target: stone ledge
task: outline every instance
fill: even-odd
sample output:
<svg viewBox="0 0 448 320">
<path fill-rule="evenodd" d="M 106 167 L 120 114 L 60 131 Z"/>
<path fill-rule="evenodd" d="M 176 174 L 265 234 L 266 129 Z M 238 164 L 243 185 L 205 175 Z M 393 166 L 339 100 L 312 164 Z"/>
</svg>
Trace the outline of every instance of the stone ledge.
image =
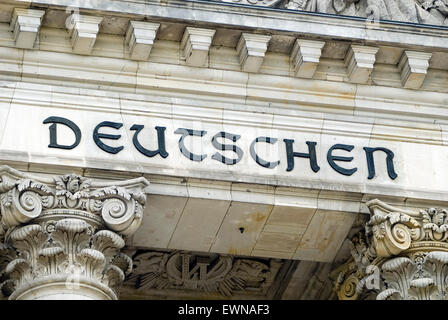
<svg viewBox="0 0 448 320">
<path fill-rule="evenodd" d="M 27 81 L 16 88 L 44 93 L 50 88 L 39 84 L 45 79 L 45 84 L 53 86 L 51 90 L 60 91 L 61 98 L 69 92 L 58 88 L 62 82 L 73 87 L 82 82 L 83 90 L 90 90 L 100 84 L 119 88 L 121 94 L 108 89 L 108 104 L 96 104 L 99 100 L 87 96 L 85 101 L 86 105 L 80 104 L 80 108 L 90 108 L 94 106 L 100 110 L 115 110 L 116 102 L 110 99 L 138 100 L 134 108 L 142 103 L 172 103 L 173 94 L 182 99 L 187 106 L 199 103 L 203 107 L 212 106 L 219 109 L 245 110 L 249 107 L 251 112 L 263 112 L 271 114 L 287 115 L 292 113 L 309 118 L 323 117 L 324 112 L 326 120 L 342 116 L 349 121 L 355 114 L 355 119 L 364 123 L 372 123 L 372 118 L 381 114 L 383 118 L 405 121 L 401 126 L 418 128 L 424 123 L 448 124 L 448 114 L 445 107 L 446 93 L 430 92 L 418 90 L 414 92 L 400 88 L 391 88 L 383 86 L 369 86 L 318 80 L 312 80 L 262 74 L 249 75 L 238 71 L 203 69 L 198 73 L 195 68 L 147 62 L 139 65 L 135 62 L 119 61 L 111 58 L 83 57 L 61 53 L 27 52 L 24 60 L 17 49 L 4 49 L 4 56 L 0 53 L 4 63 L 0 64 L 0 69 L 11 81 L 4 80 L 6 88 L 14 83 L 13 77 L 24 77 Z M 447 144 L 439 138 L 428 138 L 418 129 L 419 135 L 412 137 L 400 136 L 408 140 L 422 143 Z M 200 94 L 207 98 L 208 103 L 200 102 L 190 94 Z M 100 91 L 91 91 L 93 96 L 104 96 Z M 254 118 L 251 122 L 262 126 L 264 120 L 258 121 Z M 48 99 L 42 99 L 39 103 L 48 104 Z M 41 94 L 32 99 L 38 99 L 45 96 Z M 125 92 L 129 93 L 129 99 L 124 96 Z M 90 61 L 96 61 L 94 68 Z M 53 101 L 53 105 L 58 105 L 58 101 Z M 191 77 L 194 69 L 195 78 Z M 215 101 L 218 96 L 221 102 Z M 159 91 L 156 96 L 154 90 Z M 163 77 L 157 76 L 164 73 Z M 34 103 L 30 100 L 26 103 Z"/>
<path fill-rule="evenodd" d="M 126 16 L 133 18 L 144 15 L 158 20 L 168 18 L 176 18 L 184 22 L 207 23 L 216 26 L 242 27 L 272 32 L 281 32 L 306 34 L 311 36 L 330 37 L 338 37 L 342 39 L 362 41 L 366 44 L 373 43 L 380 43 L 391 45 L 399 43 L 405 45 L 422 48 L 427 47 L 435 47 L 448 49 L 448 42 L 440 40 L 448 36 L 448 28 L 441 26 L 436 26 L 409 24 L 398 22 L 381 22 L 381 29 L 370 28 L 366 30 L 366 18 L 361 18 L 297 11 L 261 8 L 222 3 L 210 3 L 206 1 L 191 1 L 171 0 L 161 5 L 159 0 L 151 0 L 143 2 L 115 0 L 106 2 L 95 2 L 82 6 L 81 9 L 86 11 L 97 10 L 103 11 L 107 14 Z M 29 4 L 35 7 L 43 7 L 60 8 L 66 6 L 73 6 L 73 2 L 68 0 L 38 0 Z M 228 21 L 228 14 L 234 14 L 232 21 Z M 24 5 L 17 0 L 18 7 Z M 322 24 L 328 25 L 322 29 Z"/>
</svg>

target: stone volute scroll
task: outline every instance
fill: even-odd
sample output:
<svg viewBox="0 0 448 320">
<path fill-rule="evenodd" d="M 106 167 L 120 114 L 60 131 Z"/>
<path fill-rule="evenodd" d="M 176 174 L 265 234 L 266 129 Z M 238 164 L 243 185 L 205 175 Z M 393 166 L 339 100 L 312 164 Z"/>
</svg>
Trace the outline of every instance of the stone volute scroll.
<svg viewBox="0 0 448 320">
<path fill-rule="evenodd" d="M 32 299 L 117 299 L 117 289 L 132 270 L 132 259 L 119 251 L 125 246 L 125 237 L 133 234 L 141 224 L 146 198 L 145 189 L 150 183 L 143 177 L 130 180 L 107 182 L 71 174 L 49 177 L 42 177 L 20 172 L 7 166 L 0 166 L 0 240 L 0 266 L 1 294 L 11 300 Z"/>
<path fill-rule="evenodd" d="M 338 298 L 342 300 L 360 300 L 365 299 L 388 300 L 446 300 L 448 296 L 448 213 L 445 209 L 435 208 L 423 209 L 414 211 L 393 207 L 379 200 L 373 200 L 367 203 L 371 213 L 370 220 L 365 224 L 365 229 L 351 239 L 351 258 L 344 264 L 332 272 L 335 292 Z"/>
</svg>

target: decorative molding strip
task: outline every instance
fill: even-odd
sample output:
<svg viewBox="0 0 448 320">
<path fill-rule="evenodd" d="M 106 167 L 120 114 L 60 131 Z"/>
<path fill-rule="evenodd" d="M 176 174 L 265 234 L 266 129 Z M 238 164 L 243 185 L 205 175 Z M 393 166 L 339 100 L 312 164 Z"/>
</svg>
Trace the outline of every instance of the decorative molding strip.
<svg viewBox="0 0 448 320">
<path fill-rule="evenodd" d="M 217 30 L 190 27 L 186 27 L 183 37 L 181 41 L 181 49 L 186 60 L 186 64 L 191 66 L 200 67 L 206 66 L 209 51 L 212 41 L 214 35 Z"/>
<path fill-rule="evenodd" d="M 293 48 L 290 59 L 291 61 L 292 67 L 296 77 L 311 78 L 314 76 L 316 70 L 320 60 L 322 49 L 325 45 L 325 42 L 321 41 L 317 41 L 303 40 L 297 39 Z"/>
<path fill-rule="evenodd" d="M 41 24 L 45 11 L 19 8 L 14 8 L 10 25 L 10 29 L 12 30 L 16 48 L 30 49 L 34 48 L 39 32 Z"/>
<path fill-rule="evenodd" d="M 255 34 L 243 33 L 240 38 L 236 48 L 239 58 L 241 69 L 246 72 L 258 72 L 263 62 L 264 58 L 271 36 Z"/>
<path fill-rule="evenodd" d="M 371 73 L 373 70 L 376 58 L 376 54 L 380 48 L 372 47 L 355 45 L 351 45 L 345 59 L 345 63 L 350 81 L 356 83 L 365 84 L 369 81 Z"/>
<path fill-rule="evenodd" d="M 135 21 L 130 21 L 125 37 L 125 42 L 130 52 L 131 59 L 140 61 L 144 61 L 148 60 L 157 32 L 160 26 L 160 23 L 155 23 Z"/>
<path fill-rule="evenodd" d="M 76 53 L 89 55 L 92 51 L 95 44 L 101 21 L 103 20 L 103 17 L 97 17 L 93 16 L 81 15 L 75 13 L 70 16 L 69 25 L 69 30 L 73 51 Z"/>
<path fill-rule="evenodd" d="M 404 87 L 412 89 L 419 89 L 422 85 L 427 73 L 429 66 L 429 61 L 433 54 L 429 53 L 410 51 L 404 51 L 399 63 L 399 68 L 401 71 L 401 79 Z"/>
</svg>

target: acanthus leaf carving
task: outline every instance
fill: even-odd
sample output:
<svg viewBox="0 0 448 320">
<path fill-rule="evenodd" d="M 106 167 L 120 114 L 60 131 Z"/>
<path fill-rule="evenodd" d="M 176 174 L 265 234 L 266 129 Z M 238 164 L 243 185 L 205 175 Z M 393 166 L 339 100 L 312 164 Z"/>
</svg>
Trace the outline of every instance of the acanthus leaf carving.
<svg viewBox="0 0 448 320">
<path fill-rule="evenodd" d="M 282 264 L 280 260 L 273 259 L 265 261 L 212 254 L 208 255 L 181 251 L 165 252 L 150 251 L 137 254 L 134 258 L 135 267 L 128 280 L 140 290 L 162 289 L 169 290 L 196 290 L 200 292 L 206 292 L 228 297 L 248 291 L 262 295 L 265 294 L 272 284 Z"/>
<path fill-rule="evenodd" d="M 432 208 L 425 210 L 413 211 L 392 207 L 378 200 L 374 200 L 367 203 L 371 213 L 371 220 L 366 223 L 365 230 L 352 238 L 352 258 L 342 266 L 334 271 L 332 276 L 335 281 L 334 289 L 340 299 L 366 299 L 375 298 L 379 300 L 434 300 L 447 299 L 448 285 L 448 244 L 445 227 L 447 215 L 446 210 Z M 356 285 L 355 292 L 350 288 Z"/>
<path fill-rule="evenodd" d="M 104 253 L 105 257 L 109 261 L 114 257 L 115 257 L 119 250 L 123 248 L 125 244 L 124 240 L 116 234 L 108 230 L 103 230 L 96 233 L 92 238 L 92 247 Z"/>
<path fill-rule="evenodd" d="M 44 278 L 49 279 L 56 279 L 78 277 L 80 282 L 84 278 L 90 279 L 90 282 L 97 282 L 114 289 L 121 284 L 125 277 L 125 272 L 129 274 L 133 260 L 118 251 L 124 246 L 124 241 L 119 235 L 107 230 L 102 230 L 92 235 L 86 222 L 78 219 L 69 218 L 57 221 L 54 231 L 50 233 L 39 225 L 29 225 L 16 229 L 9 237 L 8 242 L 16 248 L 18 255 L 7 264 L 5 272 L 14 283 L 16 296 L 25 284 L 30 284 Z M 116 298 L 115 294 L 110 298 Z"/>
<path fill-rule="evenodd" d="M 4 253 L 0 262 L 1 271 L 0 277 L 2 295 L 10 295 L 10 299 L 35 296 L 34 290 L 43 284 L 54 283 L 55 289 L 65 282 L 67 291 L 71 294 L 83 283 L 84 289 L 88 287 L 92 296 L 108 299 L 117 299 L 116 290 L 123 281 L 126 275 L 132 271 L 132 259 L 119 251 L 126 245 L 122 236 L 131 235 L 140 225 L 146 200 L 146 196 L 143 189 L 149 184 L 145 178 L 139 178 L 115 183 L 95 180 L 72 174 L 48 178 L 39 177 L 25 174 L 6 166 L 0 166 L 0 202 L 1 222 L 0 237 L 4 242 L 0 248 L 0 253 Z"/>
</svg>

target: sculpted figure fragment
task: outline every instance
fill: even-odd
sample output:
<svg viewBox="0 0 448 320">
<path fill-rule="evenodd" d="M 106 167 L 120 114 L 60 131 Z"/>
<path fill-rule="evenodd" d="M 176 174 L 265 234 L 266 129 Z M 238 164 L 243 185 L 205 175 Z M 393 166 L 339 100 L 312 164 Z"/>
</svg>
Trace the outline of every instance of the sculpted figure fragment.
<svg viewBox="0 0 448 320">
<path fill-rule="evenodd" d="M 369 221 L 365 223 L 365 228 L 352 238 L 350 245 L 352 257 L 344 264 L 332 272 L 330 277 L 334 280 L 334 291 L 339 300 L 448 300 L 448 210 L 441 208 L 415 209 L 394 207 L 376 199 L 366 203 L 371 213 Z"/>
<path fill-rule="evenodd" d="M 429 12 L 432 16 L 439 21 L 443 21 L 442 25 L 448 25 L 448 1 L 446 0 L 430 0 L 432 1 L 427 1 L 423 2 L 422 7 Z"/>
<path fill-rule="evenodd" d="M 365 17 L 374 20 L 388 20 L 417 23 L 440 25 L 448 25 L 448 0 L 433 0 L 429 1 L 419 0 L 324 0 L 309 0 L 305 1 L 293 0 L 287 4 L 287 8 L 291 9 L 295 9 L 342 15 Z M 301 3 L 300 7 L 291 5 L 298 2 Z"/>
<path fill-rule="evenodd" d="M 437 25 L 448 25 L 448 0 L 282 0 L 219 0 L 224 2 L 269 7 L 286 8 L 292 10 L 297 10 L 313 12 L 363 17 L 373 21 L 385 20 Z"/>
</svg>

